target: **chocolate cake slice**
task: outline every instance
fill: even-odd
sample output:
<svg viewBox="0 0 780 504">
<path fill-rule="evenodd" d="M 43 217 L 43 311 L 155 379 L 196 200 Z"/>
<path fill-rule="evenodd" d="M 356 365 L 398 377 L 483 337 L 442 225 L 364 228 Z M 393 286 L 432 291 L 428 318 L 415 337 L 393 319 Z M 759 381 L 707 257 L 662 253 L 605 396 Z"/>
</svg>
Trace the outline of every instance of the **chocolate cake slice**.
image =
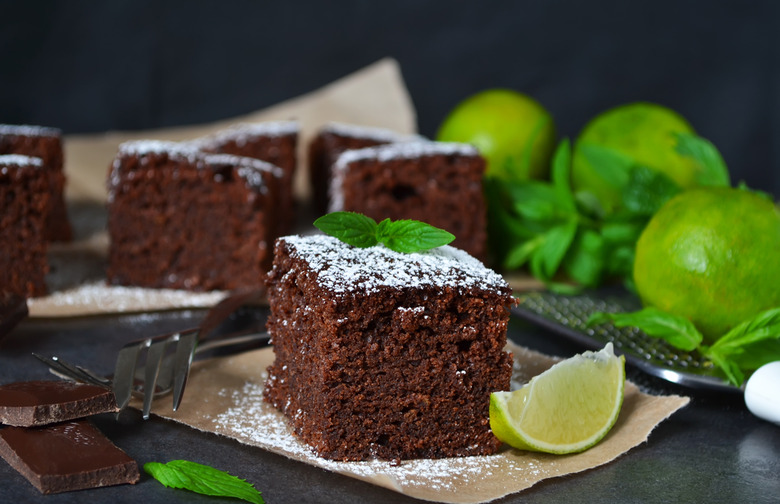
<svg viewBox="0 0 780 504">
<path fill-rule="evenodd" d="M 51 205 L 50 210 L 46 218 L 46 238 L 53 241 L 69 241 L 73 235 L 68 218 L 64 197 L 65 176 L 63 168 L 63 153 L 60 129 L 27 125 L 14 125 L 0 124 L 0 155 L 7 154 L 20 154 L 40 158 L 50 179 Z"/>
<path fill-rule="evenodd" d="M 122 144 L 109 172 L 108 228 L 110 240 L 107 274 L 108 282 L 113 284 L 201 291 L 260 287 L 271 263 L 281 169 L 261 160 L 222 154 L 205 154 L 187 144 L 153 141 L 139 141 Z"/>
<path fill-rule="evenodd" d="M 486 212 L 482 184 L 485 162 L 474 147 L 465 144 L 436 142 L 413 142 L 385 145 L 344 152 L 334 164 L 329 211 L 350 211 L 362 213 L 377 220 L 417 219 L 446 230 L 457 236 L 453 245 L 484 261 L 486 255 Z"/>
<path fill-rule="evenodd" d="M 309 146 L 309 177 L 315 209 L 318 215 L 326 214 L 328 206 L 328 197 L 331 175 L 331 168 L 343 151 L 400 142 L 419 141 L 423 138 L 415 135 L 403 135 L 388 129 L 335 122 L 331 122 L 322 127 Z"/>
<path fill-rule="evenodd" d="M 258 159 L 280 167 L 283 171 L 282 186 L 279 199 L 280 210 L 277 214 L 280 223 L 279 230 L 281 235 L 289 232 L 294 221 L 295 211 L 294 189 L 293 184 L 297 161 L 296 150 L 300 128 L 296 121 L 269 121 L 254 123 L 241 123 L 217 132 L 212 135 L 197 139 L 191 143 L 204 152 L 230 154 Z"/>
<path fill-rule="evenodd" d="M 380 245 L 364 249 L 355 248 L 326 235 L 306 236 L 287 236 L 276 241 L 274 266 L 269 275 L 270 318 L 267 323 L 275 354 L 265 388 L 265 399 L 285 414 L 297 435 L 324 458 L 339 460 L 434 458 L 491 454 L 501 446 L 489 428 L 489 393 L 509 389 L 512 357 L 505 349 L 507 324 L 513 299 L 510 288 L 500 276 L 461 250 L 446 246 L 422 253 L 400 254 Z"/>
<path fill-rule="evenodd" d="M 45 277 L 49 268 L 47 260 L 48 241 L 47 234 L 47 219 L 50 213 L 51 203 L 51 177 L 40 158 L 20 155 L 0 155 L 0 242 L 2 249 L 0 256 L 0 285 L 3 290 L 26 298 L 45 295 L 47 291 Z"/>
</svg>

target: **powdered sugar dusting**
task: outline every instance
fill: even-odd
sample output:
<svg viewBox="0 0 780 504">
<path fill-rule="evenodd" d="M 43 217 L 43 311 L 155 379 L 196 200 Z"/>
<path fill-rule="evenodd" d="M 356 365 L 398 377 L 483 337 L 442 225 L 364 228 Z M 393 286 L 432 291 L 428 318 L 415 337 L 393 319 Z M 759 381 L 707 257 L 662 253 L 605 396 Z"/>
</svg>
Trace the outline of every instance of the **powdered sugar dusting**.
<svg viewBox="0 0 780 504">
<path fill-rule="evenodd" d="M 222 389 L 218 394 L 224 397 L 230 397 L 232 405 L 223 412 L 211 419 L 214 432 L 232 437 L 247 444 L 255 445 L 298 460 L 305 460 L 324 469 L 373 482 L 382 481 L 383 485 L 407 493 L 417 488 L 447 493 L 471 485 L 484 484 L 485 480 L 505 474 L 507 470 L 507 460 L 500 456 L 475 456 L 438 459 L 422 459 L 406 460 L 397 465 L 385 460 L 372 460 L 357 462 L 345 462 L 329 460 L 316 456 L 311 448 L 295 436 L 283 415 L 262 399 L 263 383 L 246 382 L 240 390 Z M 512 469 L 523 472 L 525 476 L 541 473 L 535 462 L 528 460 Z"/>
<path fill-rule="evenodd" d="M 342 170 L 349 164 L 356 161 L 368 159 L 375 159 L 381 162 L 397 159 L 415 159 L 423 156 L 448 155 L 477 156 L 478 152 L 472 145 L 452 142 L 437 142 L 426 141 L 422 142 L 413 142 L 395 143 L 346 151 L 340 155 L 334 166 L 335 171 Z"/>
<path fill-rule="evenodd" d="M 333 237 L 325 235 L 287 236 L 282 239 L 291 246 L 291 256 L 305 260 L 318 275 L 318 281 L 321 286 L 335 292 L 373 291 L 381 287 L 410 288 L 437 286 L 448 286 L 461 289 L 476 288 L 498 291 L 509 290 L 508 284 L 502 277 L 462 250 L 449 246 L 445 246 L 419 253 L 406 254 L 395 252 L 381 245 L 362 249 L 350 246 Z"/>
<path fill-rule="evenodd" d="M 43 167 L 43 162 L 41 158 L 17 154 L 8 154 L 6 155 L 0 155 L 0 165 L 30 166 Z"/>
<path fill-rule="evenodd" d="M 62 131 L 56 128 L 33 125 L 20 125 L 0 124 L 0 135 L 32 136 L 43 137 L 59 137 Z"/>
<path fill-rule="evenodd" d="M 190 144 L 198 148 L 203 148 L 208 149 L 227 142 L 234 142 L 241 147 L 257 137 L 278 137 L 298 134 L 300 130 L 300 124 L 296 121 L 265 121 L 267 122 L 247 123 L 239 123 L 222 130 L 216 132 L 211 135 L 191 141 Z"/>
</svg>

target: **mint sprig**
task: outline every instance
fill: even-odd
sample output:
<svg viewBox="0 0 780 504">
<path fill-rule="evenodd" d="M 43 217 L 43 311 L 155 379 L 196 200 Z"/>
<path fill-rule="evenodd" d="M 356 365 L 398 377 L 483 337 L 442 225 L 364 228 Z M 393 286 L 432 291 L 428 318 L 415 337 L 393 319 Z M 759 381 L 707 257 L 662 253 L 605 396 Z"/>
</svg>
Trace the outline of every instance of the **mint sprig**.
<svg viewBox="0 0 780 504">
<path fill-rule="evenodd" d="M 411 253 L 424 251 L 451 243 L 455 239 L 454 235 L 444 230 L 420 221 L 405 219 L 393 221 L 387 218 L 378 223 L 373 219 L 362 214 L 354 212 L 333 212 L 316 219 L 313 225 L 328 235 L 333 236 L 350 245 L 360 248 L 366 248 L 381 243 L 391 250 L 402 253 Z"/>
<path fill-rule="evenodd" d="M 633 326 L 639 329 L 649 336 L 661 339 L 673 346 L 685 351 L 697 351 L 721 370 L 728 381 L 736 386 L 741 386 L 746 374 L 772 361 L 780 360 L 780 307 L 767 310 L 740 324 L 715 341 L 711 346 L 703 344 L 703 336 L 688 319 L 665 312 L 655 308 L 645 308 L 636 312 L 614 313 L 597 312 L 591 315 L 587 322 L 588 326 L 611 322 L 617 327 Z"/>
<path fill-rule="evenodd" d="M 143 465 L 144 471 L 153 477 L 166 487 L 189 490 L 204 495 L 235 498 L 256 504 L 265 504 L 261 494 L 249 483 L 226 472 L 208 466 L 185 460 L 173 460 L 167 463 L 149 462 Z"/>
<path fill-rule="evenodd" d="M 572 157 L 570 142 L 565 139 L 560 142 L 553 157 L 550 182 L 485 178 L 484 185 L 488 209 L 488 234 L 495 261 L 508 270 L 514 270 L 527 265 L 532 275 L 543 282 L 553 291 L 564 293 L 575 292 L 585 287 L 596 287 L 610 279 L 622 279 L 630 288 L 635 244 L 648 221 L 663 204 L 683 189 L 664 174 L 642 165 L 632 158 L 613 149 L 595 144 L 581 144 L 582 152 L 606 184 L 618 190 L 622 196 L 622 209 L 608 214 L 596 196 L 586 191 L 572 192 L 570 177 Z M 728 184 L 728 172 L 721 156 L 710 142 L 692 134 L 679 134 L 675 149 L 681 155 L 691 158 L 699 166 L 698 180 L 701 184 L 716 185 Z M 564 273 L 571 282 L 564 284 L 559 279 Z"/>
</svg>

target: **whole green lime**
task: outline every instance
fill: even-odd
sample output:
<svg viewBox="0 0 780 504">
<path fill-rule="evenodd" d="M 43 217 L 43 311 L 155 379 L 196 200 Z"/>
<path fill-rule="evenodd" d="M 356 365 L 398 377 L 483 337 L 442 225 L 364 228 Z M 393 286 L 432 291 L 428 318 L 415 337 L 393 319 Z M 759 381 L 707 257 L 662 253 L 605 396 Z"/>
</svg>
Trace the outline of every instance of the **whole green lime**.
<svg viewBox="0 0 780 504">
<path fill-rule="evenodd" d="M 468 143 L 474 145 L 487 160 L 486 175 L 502 179 L 519 181 L 531 179 L 543 179 L 548 175 L 550 159 L 555 146 L 556 136 L 555 125 L 551 114 L 534 99 L 524 94 L 508 89 L 489 89 L 468 97 L 457 105 L 443 121 L 437 135 L 437 140 Z"/>
<path fill-rule="evenodd" d="M 711 343 L 735 326 L 763 311 L 780 305 L 780 211 L 771 201 L 751 191 L 723 187 L 715 188 L 693 188 L 672 198 L 653 216 L 637 242 L 633 275 L 637 291 L 643 303 L 689 319 L 703 334 L 706 342 Z"/>
<path fill-rule="evenodd" d="M 607 214 L 621 207 L 621 191 L 594 166 L 584 153 L 584 147 L 590 144 L 610 149 L 631 159 L 636 163 L 663 173 L 683 188 L 689 188 L 696 185 L 696 174 L 698 167 L 694 161 L 675 152 L 676 139 L 674 133 L 693 133 L 693 129 L 685 119 L 673 110 L 653 103 L 638 102 L 611 108 L 592 119 L 583 129 L 574 145 L 571 181 L 575 192 L 588 191 L 598 198 Z"/>
</svg>

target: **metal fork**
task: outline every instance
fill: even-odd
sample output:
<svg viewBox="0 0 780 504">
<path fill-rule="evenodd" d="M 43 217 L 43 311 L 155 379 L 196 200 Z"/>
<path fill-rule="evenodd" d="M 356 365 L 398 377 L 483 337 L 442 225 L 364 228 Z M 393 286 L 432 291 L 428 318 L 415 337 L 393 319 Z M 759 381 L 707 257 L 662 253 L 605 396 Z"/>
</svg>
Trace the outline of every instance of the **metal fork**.
<svg viewBox="0 0 780 504">
<path fill-rule="evenodd" d="M 82 367 L 65 362 L 55 357 L 50 359 L 35 355 L 53 370 L 69 378 L 84 382 L 110 387 L 114 393 L 119 410 L 124 409 L 134 394 L 143 398 L 143 418 L 148 420 L 153 399 L 173 390 L 173 410 L 177 410 L 181 402 L 192 362 L 196 353 L 219 347 L 257 341 L 268 342 L 268 335 L 264 333 L 217 339 L 201 343 L 217 326 L 241 306 L 258 299 L 263 295 L 265 289 L 254 289 L 235 292 L 210 309 L 199 327 L 135 341 L 127 344 L 120 350 L 112 379 L 100 376 Z M 142 375 L 140 381 L 136 378 L 140 371 Z M 140 358 L 145 354 L 145 359 Z"/>
</svg>

